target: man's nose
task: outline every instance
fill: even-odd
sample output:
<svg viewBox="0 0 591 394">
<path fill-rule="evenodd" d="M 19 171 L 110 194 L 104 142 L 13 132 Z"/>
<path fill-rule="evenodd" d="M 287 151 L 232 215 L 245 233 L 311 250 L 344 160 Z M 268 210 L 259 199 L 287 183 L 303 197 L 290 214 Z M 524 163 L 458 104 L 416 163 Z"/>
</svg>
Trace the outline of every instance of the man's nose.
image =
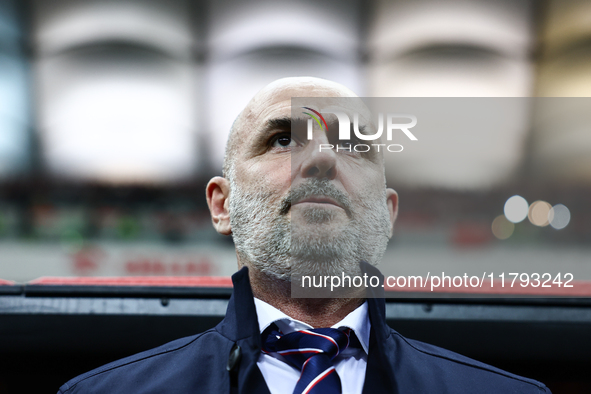
<svg viewBox="0 0 591 394">
<path fill-rule="evenodd" d="M 311 143 L 304 153 L 305 156 L 302 163 L 301 172 L 304 178 L 314 177 L 321 178 L 326 178 L 330 180 L 335 179 L 337 175 L 337 158 L 336 153 L 333 148 L 329 148 L 328 140 L 324 135 Z"/>
</svg>

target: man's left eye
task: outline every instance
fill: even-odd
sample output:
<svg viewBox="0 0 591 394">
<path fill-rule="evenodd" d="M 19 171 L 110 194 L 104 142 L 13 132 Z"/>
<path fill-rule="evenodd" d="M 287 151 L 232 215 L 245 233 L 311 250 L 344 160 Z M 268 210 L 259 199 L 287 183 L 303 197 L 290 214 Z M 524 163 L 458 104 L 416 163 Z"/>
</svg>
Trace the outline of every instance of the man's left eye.
<svg viewBox="0 0 591 394">
<path fill-rule="evenodd" d="M 272 147 L 277 147 L 282 148 L 289 147 L 293 147 L 295 146 L 295 142 L 291 137 L 291 135 L 287 135 L 283 134 L 275 138 L 272 144 Z"/>
<path fill-rule="evenodd" d="M 338 146 L 339 149 L 343 149 L 350 150 L 353 145 L 350 141 L 339 141 Z"/>
</svg>

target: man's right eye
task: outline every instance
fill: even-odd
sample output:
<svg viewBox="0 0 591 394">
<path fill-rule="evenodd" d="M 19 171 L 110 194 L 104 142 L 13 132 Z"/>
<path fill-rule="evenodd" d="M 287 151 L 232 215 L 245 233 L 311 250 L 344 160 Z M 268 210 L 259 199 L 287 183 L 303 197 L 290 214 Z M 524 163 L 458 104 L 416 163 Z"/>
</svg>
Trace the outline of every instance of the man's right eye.
<svg viewBox="0 0 591 394">
<path fill-rule="evenodd" d="M 273 139 L 271 146 L 275 148 L 282 148 L 293 147 L 295 146 L 295 142 L 292 138 L 290 134 L 280 134 Z"/>
</svg>

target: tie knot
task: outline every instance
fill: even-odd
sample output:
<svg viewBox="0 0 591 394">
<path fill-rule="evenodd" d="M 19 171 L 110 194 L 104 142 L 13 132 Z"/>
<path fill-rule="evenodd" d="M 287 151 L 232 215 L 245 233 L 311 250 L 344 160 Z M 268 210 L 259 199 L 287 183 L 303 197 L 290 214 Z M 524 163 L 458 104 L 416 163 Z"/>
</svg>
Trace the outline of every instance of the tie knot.
<svg viewBox="0 0 591 394">
<path fill-rule="evenodd" d="M 278 330 L 273 330 L 264 338 L 263 351 L 270 352 L 275 352 L 287 358 L 299 360 L 303 363 L 310 357 L 317 354 L 324 353 L 331 359 L 335 357 L 341 352 L 346 349 L 349 344 L 349 333 L 332 328 L 320 328 L 314 329 L 296 331 L 283 335 Z"/>
<path fill-rule="evenodd" d="M 283 356 L 284 360 L 300 370 L 301 374 L 293 393 L 298 394 L 324 394 L 341 393 L 341 382 L 332 363 L 332 359 L 349 346 L 349 328 L 345 332 L 331 328 L 322 328 L 296 331 L 284 335 L 273 325 L 262 334 L 263 352 L 269 353 L 273 352 Z"/>
</svg>

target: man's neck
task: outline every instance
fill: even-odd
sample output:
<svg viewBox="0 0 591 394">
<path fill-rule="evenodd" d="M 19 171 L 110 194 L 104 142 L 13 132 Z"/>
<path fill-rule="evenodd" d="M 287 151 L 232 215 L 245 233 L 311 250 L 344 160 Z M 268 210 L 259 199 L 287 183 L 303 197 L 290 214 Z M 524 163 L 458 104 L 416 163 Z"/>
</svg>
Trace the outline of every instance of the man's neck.
<svg viewBox="0 0 591 394">
<path fill-rule="evenodd" d="M 342 320 L 350 313 L 363 303 L 365 299 L 359 298 L 291 298 L 291 282 L 274 278 L 251 268 L 249 272 L 250 281 L 252 290 L 255 297 L 273 306 L 292 318 L 306 323 L 315 328 L 326 327 L 330 327 Z"/>
</svg>

